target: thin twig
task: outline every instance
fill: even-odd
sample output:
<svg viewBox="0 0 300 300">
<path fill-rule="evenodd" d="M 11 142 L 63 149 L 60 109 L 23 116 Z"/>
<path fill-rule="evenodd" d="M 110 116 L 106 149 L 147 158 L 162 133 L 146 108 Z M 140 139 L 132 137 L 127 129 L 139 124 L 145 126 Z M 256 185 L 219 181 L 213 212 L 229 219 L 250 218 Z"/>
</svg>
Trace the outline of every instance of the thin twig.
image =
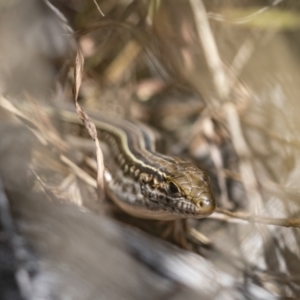
<svg viewBox="0 0 300 300">
<path fill-rule="evenodd" d="M 70 167 L 76 175 L 80 178 L 85 182 L 91 186 L 95 188 L 97 188 L 97 183 L 95 179 L 85 172 L 64 155 L 60 155 L 60 157 L 61 161 Z"/>
<path fill-rule="evenodd" d="M 223 15 L 210 12 L 207 13 L 208 18 L 212 19 L 219 22 L 225 22 L 231 24 L 243 24 L 253 20 L 261 14 L 265 12 L 273 7 L 277 6 L 280 3 L 284 1 L 282 0 L 275 0 L 269 6 L 265 6 L 253 13 L 245 17 L 236 19 L 237 20 L 232 20 L 226 19 Z"/>
<path fill-rule="evenodd" d="M 280 142 L 299 148 L 300 146 L 300 142 L 299 138 L 297 138 L 285 137 L 280 135 L 276 132 L 269 129 L 264 126 L 261 125 L 256 122 L 249 119 L 249 118 L 246 118 L 242 119 L 242 122 L 247 125 L 257 129 L 261 131 L 264 134 Z"/>
<path fill-rule="evenodd" d="M 34 128 L 38 128 L 39 125 L 30 118 L 25 115 L 19 110 L 9 101 L 4 97 L 2 97 L 4 96 L 0 97 L 0 106 L 11 113 L 17 117 L 21 120 L 25 121 L 29 124 L 32 124 Z M 47 140 L 35 129 L 28 127 L 33 133 L 41 143 L 44 146 L 48 144 Z"/>
<path fill-rule="evenodd" d="M 103 17 L 105 17 L 105 16 L 101 9 L 100 8 L 100 7 L 97 2 L 98 1 L 94 0 L 94 2 L 98 10 Z"/>
<path fill-rule="evenodd" d="M 46 195 L 48 199 L 48 200 L 53 201 L 54 196 L 53 196 L 52 192 L 49 191 L 40 177 L 33 168 L 34 167 L 30 166 L 29 169 L 33 174 L 39 183 Z"/>
<path fill-rule="evenodd" d="M 212 243 L 212 241 L 207 237 L 203 234 L 194 228 L 190 227 L 189 230 L 190 235 L 196 239 L 196 240 L 201 242 L 202 244 L 207 245 L 211 245 Z"/>
<path fill-rule="evenodd" d="M 215 219 L 223 220 L 226 221 L 230 221 L 232 218 L 235 219 L 243 220 L 252 223 L 254 223 L 272 225 L 286 227 L 293 227 L 300 228 L 300 219 L 294 218 L 272 218 L 264 216 L 249 214 L 251 213 L 241 212 L 232 212 L 221 208 L 217 208 L 215 213 L 210 216 L 210 218 Z"/>
</svg>

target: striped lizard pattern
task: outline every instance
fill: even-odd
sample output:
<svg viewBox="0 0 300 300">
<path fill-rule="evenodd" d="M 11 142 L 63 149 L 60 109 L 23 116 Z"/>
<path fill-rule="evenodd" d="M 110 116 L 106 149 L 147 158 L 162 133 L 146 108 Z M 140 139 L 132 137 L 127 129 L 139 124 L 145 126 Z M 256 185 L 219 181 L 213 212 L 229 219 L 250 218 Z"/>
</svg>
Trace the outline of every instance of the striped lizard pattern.
<svg viewBox="0 0 300 300">
<path fill-rule="evenodd" d="M 135 217 L 162 220 L 171 220 L 183 218 L 202 218 L 211 214 L 215 208 L 215 200 L 212 192 L 208 175 L 202 170 L 190 162 L 177 157 L 167 156 L 156 152 L 154 136 L 150 129 L 143 125 L 140 126 L 136 123 L 114 117 L 110 117 L 101 113 L 93 113 L 87 112 L 96 126 L 101 141 L 105 142 L 111 150 L 109 154 L 113 159 L 105 157 L 106 177 L 106 191 L 110 198 L 122 209 L 129 214 Z M 70 126 L 78 126 L 84 128 L 74 111 L 64 109 L 59 111 L 61 118 Z"/>
</svg>

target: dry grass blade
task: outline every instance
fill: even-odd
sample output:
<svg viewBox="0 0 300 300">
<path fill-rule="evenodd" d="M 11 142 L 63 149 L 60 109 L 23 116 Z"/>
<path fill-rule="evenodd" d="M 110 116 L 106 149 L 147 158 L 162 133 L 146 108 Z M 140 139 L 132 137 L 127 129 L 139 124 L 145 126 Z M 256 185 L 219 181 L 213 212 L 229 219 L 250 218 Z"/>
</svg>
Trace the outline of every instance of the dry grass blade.
<svg viewBox="0 0 300 300">
<path fill-rule="evenodd" d="M 222 66 L 222 62 L 210 27 L 207 17 L 206 11 L 204 6 L 201 0 L 190 0 L 190 3 L 193 10 L 197 29 L 200 41 L 202 42 L 202 45 L 207 62 L 211 72 L 216 89 L 221 99 L 226 99 L 229 91 L 229 88 L 225 72 Z"/>
<path fill-rule="evenodd" d="M 10 102 L 6 98 L 2 97 L 0 99 L 0 106 L 8 111 L 21 120 L 26 122 L 29 128 L 37 138 L 40 143 L 44 146 L 49 148 L 54 151 L 55 154 L 59 154 L 59 159 L 66 165 L 80 178 L 89 185 L 95 188 L 97 188 L 96 182 L 91 176 L 81 169 L 68 158 L 64 155 L 60 154 L 62 150 L 65 151 L 66 149 L 61 147 L 59 140 L 52 135 L 52 130 L 46 131 L 44 126 L 36 120 L 30 118 L 19 110 Z M 53 197 L 52 193 L 44 183 L 38 174 L 34 169 L 30 167 L 30 171 L 32 172 L 49 199 L 51 200 Z M 41 112 L 44 110 L 40 107 L 34 107 L 40 109 L 36 112 Z"/>
<path fill-rule="evenodd" d="M 104 163 L 103 154 L 100 147 L 99 141 L 97 137 L 97 130 L 94 124 L 88 116 L 83 110 L 77 102 L 79 90 L 82 82 L 83 69 L 84 63 L 84 58 L 82 53 L 80 49 L 78 49 L 77 52 L 74 71 L 74 79 L 73 94 L 76 110 L 79 117 L 85 126 L 93 140 L 95 141 L 96 150 L 97 166 L 97 187 L 98 199 L 100 203 L 98 211 L 99 213 L 103 213 L 103 204 L 105 199 L 104 180 L 104 168 L 105 170 Z"/>
<path fill-rule="evenodd" d="M 12 104 L 5 98 L 3 96 L 1 97 L 0 98 L 0 106 L 14 115 L 23 120 L 24 120 L 30 124 L 33 124 L 35 128 L 36 127 L 39 128 L 38 125 L 20 111 Z M 35 135 L 38 139 L 43 145 L 47 145 L 48 144 L 45 138 L 42 136 L 35 130 L 31 128 L 29 128 Z"/>
<path fill-rule="evenodd" d="M 249 150 L 241 128 L 238 113 L 236 107 L 233 103 L 227 103 L 224 108 L 227 115 L 227 121 L 230 132 L 233 145 L 240 159 L 239 163 L 239 167 L 247 197 L 250 204 L 250 209 L 251 213 L 255 215 L 261 213 L 264 209 L 262 196 L 259 190 L 257 179 L 255 175 L 254 168 L 251 161 L 251 155 Z M 271 236 L 270 229 L 260 224 L 264 222 L 255 222 L 255 228 L 260 235 L 263 243 L 266 248 L 272 238 Z M 270 249 L 270 255 L 275 255 L 274 249 Z"/>
<path fill-rule="evenodd" d="M 177 299 L 298 299 L 300 294 L 300 193 L 299 188 L 300 166 L 300 143 L 297 138 L 300 127 L 298 94 L 300 79 L 297 34 L 299 30 L 299 7 L 282 0 L 272 0 L 266 5 L 258 1 L 161 0 L 139 1 L 58 1 L 57 5 L 72 23 L 74 35 L 68 30 L 61 30 L 68 26 L 66 19 L 56 18 L 51 22 L 55 7 L 48 13 L 43 1 L 33 0 L 22 6 L 21 16 L 17 16 L 15 8 L 10 22 L 7 8 L 0 19 L 0 36 L 10 36 L 1 40 L 0 63 L 0 90 L 8 96 L 0 98 L 2 129 L 1 145 L 6 146 L 6 137 L 23 155 L 27 139 L 27 126 L 42 143 L 34 140 L 30 158 L 24 162 L 24 180 L 20 179 L 19 151 L 10 161 L 2 157 L 3 164 L 18 183 L 30 181 L 23 201 L 9 197 L 13 225 L 21 225 L 13 233 L 19 238 L 24 231 L 24 249 L 38 258 L 36 268 L 28 269 L 28 276 L 33 284 L 31 299 L 50 296 L 77 300 L 92 299 L 97 293 L 115 299 L 159 299 L 180 290 Z M 206 218 L 172 222 L 134 218 L 142 211 L 153 208 L 144 199 L 153 200 L 148 188 L 159 173 L 169 173 L 168 162 L 177 162 L 177 158 L 168 159 L 168 155 L 180 157 L 193 163 L 208 174 L 217 207 L 216 211 Z M 22 266 L 15 254 L 5 227 L 0 234 L 0 295 L 8 277 L 6 269 L 1 274 L 1 266 L 14 265 L 11 273 L 14 277 Z M 121 139 L 108 140 L 101 125 L 107 120 L 118 126 Z M 120 193 L 134 206 L 129 215 L 116 200 L 124 200 Z M 111 201 L 104 201 L 104 183 L 110 180 Z M 167 190 L 165 200 L 155 199 L 159 208 L 172 203 Z M 9 257 L 2 256 L 1 241 L 7 237 Z M 28 4 L 38 2 L 38 23 L 34 23 L 35 13 Z M 164 240 L 185 247 L 188 252 L 167 246 Z M 151 180 L 141 186 L 140 170 Z M 4 211 L 0 181 L 0 220 Z M 73 69 L 72 80 L 68 77 L 71 59 Z M 47 30 L 41 36 L 37 35 L 36 28 Z M 125 123 L 110 117 L 105 114 L 126 119 Z M 168 207 L 169 212 L 177 214 L 176 207 Z M 78 45 L 76 62 L 74 52 L 74 43 Z M 44 276 L 44 266 L 50 271 L 48 277 Z M 151 134 L 148 125 L 157 130 Z M 147 237 L 146 232 L 160 239 Z M 191 194 L 199 188 L 192 186 Z M 21 127 L 21 135 L 14 135 Z M 182 298 L 180 291 L 188 292 Z M 157 211 L 152 216 L 159 219 Z"/>
<path fill-rule="evenodd" d="M 84 58 L 82 53 L 80 49 L 78 48 L 77 47 L 77 52 L 75 60 L 74 75 L 74 82 L 73 91 L 74 101 L 77 102 L 79 91 L 82 81 L 83 72 L 84 62 Z"/>
<path fill-rule="evenodd" d="M 44 192 L 48 199 L 48 200 L 52 201 L 54 196 L 48 189 L 45 185 L 43 181 L 39 175 L 34 169 L 32 166 L 29 166 L 29 169 L 35 177 L 36 179 L 39 183 Z"/>
<path fill-rule="evenodd" d="M 91 186 L 95 188 L 97 188 L 97 185 L 95 180 L 85 172 L 81 169 L 69 159 L 66 156 L 62 155 L 60 157 L 61 161 L 65 163 L 67 165 L 73 170 L 75 174 L 85 182 Z"/>
<path fill-rule="evenodd" d="M 75 37 L 79 38 L 84 35 L 88 34 L 94 31 L 105 28 L 110 29 L 112 28 L 117 30 L 120 29 L 127 33 L 130 33 L 134 39 L 139 43 L 137 47 L 132 40 L 126 45 L 130 48 L 122 50 L 127 52 L 132 49 L 135 53 L 129 53 L 130 58 L 134 56 L 138 55 L 141 50 L 139 49 L 140 47 L 151 63 L 153 67 L 160 76 L 162 78 L 166 80 L 170 78 L 166 71 L 161 65 L 155 54 L 149 45 L 149 40 L 146 35 L 146 37 L 140 34 L 138 30 L 134 27 L 132 25 L 114 20 L 107 20 L 107 19 L 86 27 L 80 30 L 75 33 Z M 114 65 L 114 62 L 111 63 Z"/>
<path fill-rule="evenodd" d="M 286 227 L 291 227 L 300 228 L 300 219 L 294 218 L 272 218 L 263 216 L 255 215 L 249 213 L 241 212 L 232 212 L 224 209 L 218 208 L 217 207 L 216 212 L 209 218 L 222 220 L 226 221 L 230 221 L 233 219 L 238 219 L 252 223 L 264 224 L 271 225 Z"/>
<path fill-rule="evenodd" d="M 234 24 L 241 24 L 246 23 L 253 20 L 262 14 L 266 12 L 272 8 L 280 4 L 284 0 L 275 0 L 269 5 L 261 7 L 263 8 L 258 9 L 254 12 L 244 17 L 238 18 L 237 19 L 227 18 L 227 17 L 220 14 L 213 13 L 209 12 L 208 15 L 209 18 L 219 22 L 224 22 Z"/>
<path fill-rule="evenodd" d="M 105 72 L 105 76 L 109 82 L 113 83 L 111 84 L 116 84 L 124 78 L 124 74 L 128 71 L 133 63 L 141 52 L 142 51 L 142 47 L 136 41 L 132 40 L 127 43 L 127 44 L 118 56 L 118 57 L 114 59 Z"/>
<path fill-rule="evenodd" d="M 96 0 L 94 0 L 94 2 L 98 10 L 103 17 L 105 17 L 105 16 L 101 9 Z"/>
<path fill-rule="evenodd" d="M 256 214 L 259 214 L 263 206 L 262 203 L 262 198 L 258 190 L 258 184 L 255 175 L 253 167 L 249 158 L 250 153 L 245 140 L 243 136 L 237 111 L 235 105 L 231 103 L 227 103 L 224 108 L 227 114 L 227 120 L 232 139 L 232 141 L 236 151 L 240 158 L 240 171 L 247 195 L 249 200 L 251 199 L 250 203 L 254 203 L 253 204 L 251 211 Z"/>
<path fill-rule="evenodd" d="M 271 138 L 276 140 L 282 143 L 293 146 L 298 148 L 300 147 L 300 143 L 299 139 L 287 136 L 282 136 L 276 132 L 271 130 L 267 128 L 248 118 L 245 118 L 241 121 L 245 124 L 257 129 L 258 130 Z"/>
</svg>

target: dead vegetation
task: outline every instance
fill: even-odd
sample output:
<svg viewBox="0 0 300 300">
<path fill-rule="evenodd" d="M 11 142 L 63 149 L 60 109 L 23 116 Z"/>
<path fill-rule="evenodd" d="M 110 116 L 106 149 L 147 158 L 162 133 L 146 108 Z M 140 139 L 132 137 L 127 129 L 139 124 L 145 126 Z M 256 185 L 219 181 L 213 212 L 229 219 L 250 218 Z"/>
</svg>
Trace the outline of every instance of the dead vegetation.
<svg viewBox="0 0 300 300">
<path fill-rule="evenodd" d="M 66 39 L 70 40 L 70 54 L 61 61 L 62 70 L 69 70 L 52 79 L 56 87 L 41 97 L 24 89 L 12 92 L 10 87 L 0 99 L 0 105 L 4 112 L 30 128 L 39 142 L 34 149 L 29 169 L 34 180 L 34 189 L 45 194 L 49 200 L 58 199 L 62 202 L 73 203 L 83 210 L 117 219 L 163 238 L 167 225 L 129 217 L 104 198 L 103 172 L 104 168 L 102 153 L 93 123 L 83 109 L 104 111 L 146 123 L 160 133 L 166 153 L 188 158 L 210 174 L 218 206 L 217 211 L 205 220 L 189 220 L 192 231 L 189 250 L 204 256 L 208 262 L 220 268 L 235 280 L 236 286 L 243 286 L 243 294 L 259 300 L 265 297 L 299 297 L 300 248 L 299 149 L 299 58 L 296 53 L 300 42 L 294 38 L 299 32 L 298 22 L 284 22 L 287 14 L 291 13 L 290 19 L 299 14 L 299 8 L 284 1 L 274 1 L 268 5 L 261 1 L 247 1 L 218 4 L 213 1 L 180 0 L 160 1 L 100 1 L 83 4 L 75 1 L 68 6 L 56 2 L 68 17 L 74 32 L 66 31 Z M 91 137 L 79 137 L 63 130 L 59 121 L 59 110 L 67 103 L 75 105 L 79 117 L 85 125 Z M 274 29 L 273 23 L 260 22 L 266 11 L 280 19 L 282 25 Z M 58 118 L 49 115 L 46 106 L 50 104 L 56 108 Z M 257 288 L 254 293 L 252 284 Z"/>
</svg>

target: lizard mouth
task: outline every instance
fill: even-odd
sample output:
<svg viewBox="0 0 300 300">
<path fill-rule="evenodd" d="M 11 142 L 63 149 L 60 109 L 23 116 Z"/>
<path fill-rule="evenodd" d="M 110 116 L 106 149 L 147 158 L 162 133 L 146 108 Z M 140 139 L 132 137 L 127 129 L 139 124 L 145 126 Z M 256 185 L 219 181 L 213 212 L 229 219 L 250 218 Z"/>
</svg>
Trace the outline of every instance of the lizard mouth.
<svg viewBox="0 0 300 300">
<path fill-rule="evenodd" d="M 190 217 L 198 218 L 202 218 L 207 216 L 209 215 L 214 211 L 215 207 L 215 201 L 213 197 L 211 199 L 208 195 L 204 194 L 206 195 L 201 195 L 201 199 L 197 198 L 197 201 L 191 201 L 184 198 L 184 197 L 176 199 L 176 201 L 174 201 L 174 199 L 170 197 L 166 197 L 166 202 L 164 203 L 166 212 L 167 211 L 171 208 L 173 212 L 186 215 Z M 155 200 L 151 200 L 151 202 L 156 202 L 157 204 L 161 202 Z"/>
</svg>

